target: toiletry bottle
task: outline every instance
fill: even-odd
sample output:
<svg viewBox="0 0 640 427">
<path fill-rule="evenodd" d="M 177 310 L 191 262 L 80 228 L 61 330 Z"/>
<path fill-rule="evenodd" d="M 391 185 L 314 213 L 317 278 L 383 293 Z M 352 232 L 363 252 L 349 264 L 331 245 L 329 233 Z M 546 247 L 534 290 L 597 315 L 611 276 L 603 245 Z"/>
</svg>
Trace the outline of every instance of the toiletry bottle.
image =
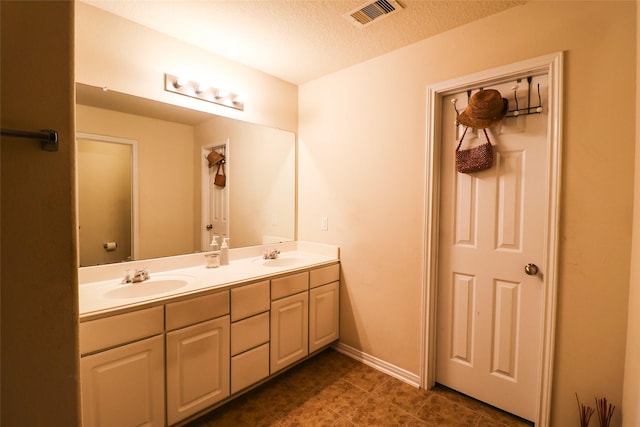
<svg viewBox="0 0 640 427">
<path fill-rule="evenodd" d="M 223 265 L 228 265 L 229 263 L 229 248 L 228 244 L 229 238 L 225 237 L 224 239 L 223 237 L 223 242 L 220 248 L 220 264 Z"/>
<path fill-rule="evenodd" d="M 210 244 L 210 252 L 205 254 L 206 266 L 208 268 L 215 268 L 219 267 L 220 263 L 220 252 L 217 240 L 218 236 L 213 234 Z"/>
<path fill-rule="evenodd" d="M 219 250 L 218 240 L 218 236 L 217 235 L 213 235 L 210 244 L 210 251 L 212 251 L 214 252 Z"/>
</svg>

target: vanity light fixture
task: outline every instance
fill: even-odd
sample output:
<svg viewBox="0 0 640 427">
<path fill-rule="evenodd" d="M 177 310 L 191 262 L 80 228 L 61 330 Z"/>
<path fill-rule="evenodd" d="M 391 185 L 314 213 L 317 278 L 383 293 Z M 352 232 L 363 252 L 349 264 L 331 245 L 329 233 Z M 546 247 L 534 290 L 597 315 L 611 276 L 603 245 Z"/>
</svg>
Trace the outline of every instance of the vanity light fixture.
<svg viewBox="0 0 640 427">
<path fill-rule="evenodd" d="M 169 92 L 180 94 L 208 102 L 244 111 L 244 102 L 241 96 L 237 94 L 228 92 L 222 88 L 218 88 L 202 82 L 198 82 L 169 74 L 165 74 L 165 90 Z"/>
</svg>

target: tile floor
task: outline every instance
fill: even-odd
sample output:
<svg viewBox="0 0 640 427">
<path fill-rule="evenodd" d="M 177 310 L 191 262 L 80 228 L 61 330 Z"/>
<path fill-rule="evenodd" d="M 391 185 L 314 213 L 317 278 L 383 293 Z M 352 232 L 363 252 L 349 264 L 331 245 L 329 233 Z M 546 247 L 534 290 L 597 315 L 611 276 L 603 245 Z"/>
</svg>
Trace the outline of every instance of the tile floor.
<svg viewBox="0 0 640 427">
<path fill-rule="evenodd" d="M 239 426 L 254 427 L 333 426 L 337 427 L 358 426 L 390 426 L 512 427 L 532 426 L 532 424 L 441 386 L 429 391 L 420 390 L 352 359 L 333 350 L 328 349 L 231 402 L 189 423 L 187 427 L 235 427 Z"/>
</svg>

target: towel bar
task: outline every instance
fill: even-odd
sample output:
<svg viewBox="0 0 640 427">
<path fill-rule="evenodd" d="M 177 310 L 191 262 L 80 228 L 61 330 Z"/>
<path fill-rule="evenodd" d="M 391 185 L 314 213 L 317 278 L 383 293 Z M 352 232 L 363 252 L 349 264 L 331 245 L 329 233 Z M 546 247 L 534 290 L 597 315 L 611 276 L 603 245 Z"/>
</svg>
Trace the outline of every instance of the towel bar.
<svg viewBox="0 0 640 427">
<path fill-rule="evenodd" d="M 6 129 L 1 129 L 1 135 L 4 136 L 24 138 L 35 139 L 41 141 L 41 148 L 46 151 L 58 151 L 59 147 L 58 135 L 57 131 L 53 130 L 42 130 L 38 132 L 34 132 L 22 131 Z"/>
</svg>

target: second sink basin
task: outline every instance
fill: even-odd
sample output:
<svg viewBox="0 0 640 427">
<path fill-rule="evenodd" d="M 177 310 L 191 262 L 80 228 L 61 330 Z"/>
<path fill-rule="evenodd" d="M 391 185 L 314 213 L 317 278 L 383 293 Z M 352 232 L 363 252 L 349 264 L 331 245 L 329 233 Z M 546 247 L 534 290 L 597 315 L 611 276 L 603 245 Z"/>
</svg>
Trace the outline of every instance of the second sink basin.
<svg viewBox="0 0 640 427">
<path fill-rule="evenodd" d="M 153 279 L 144 282 L 128 284 L 124 284 L 120 287 L 109 291 L 105 293 L 105 296 L 110 298 L 121 299 L 142 297 L 165 293 L 179 289 L 188 285 L 189 283 L 188 279 L 166 278 Z"/>
<path fill-rule="evenodd" d="M 279 267 L 291 266 L 301 262 L 301 258 L 287 257 L 281 257 L 283 258 L 270 259 L 264 260 L 262 263 L 264 266 Z"/>
</svg>

